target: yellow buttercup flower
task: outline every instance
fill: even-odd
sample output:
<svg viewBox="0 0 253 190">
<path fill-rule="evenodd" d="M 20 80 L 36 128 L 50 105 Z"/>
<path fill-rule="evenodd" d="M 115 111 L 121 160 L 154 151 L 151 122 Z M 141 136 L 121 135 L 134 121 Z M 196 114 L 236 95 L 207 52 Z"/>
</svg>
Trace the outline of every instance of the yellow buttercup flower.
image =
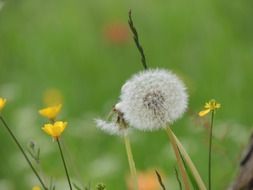
<svg viewBox="0 0 253 190">
<path fill-rule="evenodd" d="M 58 139 L 63 131 L 64 131 L 67 125 L 67 122 L 59 121 L 57 121 L 53 124 L 45 124 L 42 128 L 42 130 L 46 132 L 47 134 L 51 136 L 55 139 Z"/>
<path fill-rule="evenodd" d="M 42 189 L 38 186 L 35 186 L 31 189 L 34 190 L 40 190 Z"/>
<path fill-rule="evenodd" d="M 209 101 L 210 102 L 205 103 L 204 109 L 205 107 L 205 109 L 199 112 L 199 116 L 201 116 L 201 117 L 206 115 L 207 114 L 211 111 L 215 111 L 215 110 L 220 108 L 221 106 L 221 104 L 217 102 L 213 99 Z"/>
<path fill-rule="evenodd" d="M 49 107 L 39 110 L 40 115 L 41 115 L 51 120 L 54 120 L 60 111 L 62 106 L 62 104 L 57 104 L 59 105 Z"/>
<path fill-rule="evenodd" d="M 4 107 L 5 105 L 7 100 L 3 98 L 0 98 L 0 112 Z"/>
</svg>

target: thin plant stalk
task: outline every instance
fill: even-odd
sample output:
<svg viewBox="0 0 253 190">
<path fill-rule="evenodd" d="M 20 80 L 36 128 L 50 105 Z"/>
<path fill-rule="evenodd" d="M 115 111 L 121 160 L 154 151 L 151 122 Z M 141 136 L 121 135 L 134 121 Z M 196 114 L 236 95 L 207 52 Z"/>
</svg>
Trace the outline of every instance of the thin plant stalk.
<svg viewBox="0 0 253 190">
<path fill-rule="evenodd" d="M 74 163 L 75 163 L 75 159 L 73 157 L 69 148 L 66 144 L 65 142 L 64 144 L 64 139 L 61 140 L 61 145 L 62 143 L 64 150 L 65 148 L 65 154 L 68 160 L 69 160 L 68 164 L 69 162 L 69 167 L 73 169 L 71 170 L 74 170 L 76 176 L 79 181 L 81 186 L 82 186 L 82 189 L 84 189 L 84 186 L 82 178 L 80 174 L 80 171 L 79 171 Z"/>
<path fill-rule="evenodd" d="M 214 109 L 211 114 L 211 123 L 209 131 L 209 149 L 208 164 L 208 189 L 211 190 L 211 166 L 212 150 L 212 132 L 214 120 Z"/>
<path fill-rule="evenodd" d="M 64 167 L 68 182 L 70 190 L 72 190 L 72 187 L 70 179 L 67 168 L 63 153 L 60 142 L 59 138 L 56 138 L 56 139 L 60 152 Z"/>
<path fill-rule="evenodd" d="M 174 137 L 171 129 L 169 128 L 171 127 L 167 127 L 166 130 L 167 133 L 171 143 L 173 149 L 175 154 L 176 158 L 180 173 L 181 173 L 182 179 L 184 186 L 185 190 L 190 190 L 190 186 L 188 181 L 187 174 L 185 169 L 181 158 L 180 155 L 177 145 L 176 141 Z"/>
<path fill-rule="evenodd" d="M 130 169 L 132 182 L 133 185 L 135 190 L 138 190 L 138 181 L 136 169 L 134 160 L 129 139 L 127 135 L 124 135 L 124 141 L 127 155 Z"/>
<path fill-rule="evenodd" d="M 172 130 L 172 134 L 180 151 L 182 155 L 185 160 L 185 161 L 189 167 L 193 175 L 200 190 L 206 190 L 206 187 L 198 171 L 195 166 L 190 157 L 181 143 L 173 132 Z"/>
<path fill-rule="evenodd" d="M 6 122 L 2 116 L 0 116 L 0 118 L 3 124 L 9 133 L 16 144 L 20 150 L 24 157 L 27 162 L 38 179 L 42 186 L 44 190 L 48 190 L 48 189 L 44 183 L 40 176 L 32 164 L 28 157 L 23 148 L 12 131 L 11 130 Z"/>
<path fill-rule="evenodd" d="M 146 63 L 146 59 L 143 48 L 139 41 L 139 38 L 137 30 L 134 25 L 132 18 L 132 13 L 130 9 L 129 11 L 129 18 L 128 23 L 131 30 L 133 34 L 133 38 L 137 48 L 141 56 L 141 62 L 145 70 L 149 68 L 148 67 Z"/>
</svg>

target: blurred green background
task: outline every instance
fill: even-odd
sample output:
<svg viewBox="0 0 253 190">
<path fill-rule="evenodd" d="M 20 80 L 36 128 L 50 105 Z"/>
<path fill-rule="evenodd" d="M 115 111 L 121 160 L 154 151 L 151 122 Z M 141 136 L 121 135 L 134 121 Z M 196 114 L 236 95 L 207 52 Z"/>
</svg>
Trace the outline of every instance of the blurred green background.
<svg viewBox="0 0 253 190">
<path fill-rule="evenodd" d="M 179 75 L 187 85 L 190 96 L 188 113 L 173 125 L 173 130 L 182 141 L 198 168 L 205 182 L 207 181 L 207 131 L 206 127 L 210 117 L 198 118 L 197 114 L 202 108 L 205 102 L 212 98 L 217 99 L 222 105 L 215 118 L 213 161 L 213 189 L 226 189 L 235 176 L 240 155 L 249 138 L 253 121 L 252 113 L 253 81 L 252 69 L 253 51 L 253 0 L 238 1 L 218 0 L 155 0 L 124 1 L 102 0 L 54 0 L 30 0 L 14 1 L 0 1 L 0 95 L 9 100 L 3 114 L 11 127 L 24 146 L 33 140 L 41 149 L 41 166 L 48 182 L 49 177 L 53 176 L 58 189 L 67 189 L 67 184 L 56 143 L 52 142 L 51 138 L 42 132 L 41 127 L 46 121 L 38 115 L 38 109 L 44 107 L 43 101 L 48 91 L 56 91 L 63 101 L 63 110 L 59 118 L 68 121 L 69 125 L 63 136 L 64 149 L 68 162 L 73 180 L 84 186 L 89 184 L 94 188 L 97 183 L 102 182 L 106 184 L 108 189 L 127 189 L 128 164 L 122 140 L 118 137 L 110 136 L 97 129 L 92 119 L 99 117 L 105 118 L 111 108 L 117 101 L 122 84 L 133 74 L 141 70 L 140 57 L 127 26 L 128 10 L 132 9 L 134 21 L 139 33 L 141 42 L 145 50 L 148 66 L 154 68 L 159 67 L 170 69 Z M 166 135 L 163 131 L 148 133 L 135 131 L 130 135 L 137 170 L 150 176 L 155 181 L 154 168 L 161 172 L 168 189 L 179 189 L 175 178 L 174 169 L 176 162 Z M 0 190 L 29 189 L 38 182 L 1 124 L 0 133 Z"/>
</svg>

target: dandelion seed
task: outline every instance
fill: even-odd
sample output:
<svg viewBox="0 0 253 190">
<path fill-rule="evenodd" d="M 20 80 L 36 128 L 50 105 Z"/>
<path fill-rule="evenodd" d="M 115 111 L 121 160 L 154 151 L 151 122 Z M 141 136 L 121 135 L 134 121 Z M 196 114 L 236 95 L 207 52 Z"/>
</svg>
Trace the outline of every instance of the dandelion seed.
<svg viewBox="0 0 253 190">
<path fill-rule="evenodd" d="M 42 130 L 48 134 L 48 135 L 52 136 L 55 140 L 59 138 L 67 126 L 67 122 L 57 121 L 53 124 L 45 124 L 43 128 L 42 126 Z"/>
<path fill-rule="evenodd" d="M 112 116 L 110 121 L 106 121 L 101 119 L 95 119 L 96 126 L 102 130 L 103 131 L 111 135 L 113 135 L 124 136 L 128 134 L 128 126 L 125 121 L 123 117 L 123 115 L 118 109 L 118 105 L 117 103 L 113 109 Z"/>
<path fill-rule="evenodd" d="M 4 107 L 5 105 L 7 100 L 3 98 L 0 98 L 0 112 Z"/>
<path fill-rule="evenodd" d="M 99 128 L 103 131 L 111 135 L 114 135 L 123 136 L 127 134 L 127 129 L 125 128 L 121 128 L 118 124 L 114 122 L 110 122 L 99 119 L 95 119 L 96 125 Z"/>
<path fill-rule="evenodd" d="M 124 115 L 124 119 L 132 126 L 142 130 L 153 130 L 158 129 L 164 127 L 168 124 L 172 123 L 177 119 L 181 117 L 186 110 L 187 106 L 188 96 L 186 92 L 186 88 L 184 84 L 176 75 L 171 72 L 164 69 L 150 69 L 139 73 L 135 75 L 129 80 L 124 84 L 121 90 L 120 103 L 118 103 L 117 107 Z"/>
<path fill-rule="evenodd" d="M 48 118 L 50 120 L 54 120 L 61 110 L 62 106 L 62 104 L 57 104 L 59 105 L 49 107 L 39 110 L 39 114 L 43 116 L 44 117 Z"/>
</svg>

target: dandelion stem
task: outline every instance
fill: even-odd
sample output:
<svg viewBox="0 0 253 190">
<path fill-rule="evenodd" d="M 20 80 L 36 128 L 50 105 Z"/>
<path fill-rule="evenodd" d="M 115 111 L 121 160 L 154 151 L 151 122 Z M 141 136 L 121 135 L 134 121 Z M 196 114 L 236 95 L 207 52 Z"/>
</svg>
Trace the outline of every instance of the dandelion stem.
<svg viewBox="0 0 253 190">
<path fill-rule="evenodd" d="M 70 189 L 71 190 L 72 190 L 72 187 L 70 179 L 66 165 L 66 164 L 62 150 L 59 138 L 56 138 L 56 139 L 60 152 L 64 167 L 68 182 Z"/>
<path fill-rule="evenodd" d="M 190 190 L 189 182 L 188 181 L 186 172 L 181 159 L 179 151 L 177 146 L 176 141 L 174 137 L 171 129 L 169 128 L 171 127 L 167 127 L 166 130 L 167 133 L 171 143 L 173 149 L 177 160 L 177 165 L 178 163 L 179 170 L 181 174 L 183 183 L 185 188 L 185 190 Z"/>
<path fill-rule="evenodd" d="M 126 150 L 127 155 L 130 169 L 131 174 L 132 184 L 134 185 L 134 189 L 137 190 L 138 190 L 138 182 L 136 169 L 135 164 L 133 157 L 133 156 L 130 143 L 129 139 L 127 135 L 126 136 L 125 134 L 124 139 Z"/>
<path fill-rule="evenodd" d="M 12 131 L 11 130 L 6 122 L 2 116 L 0 116 L 0 118 L 3 124 L 9 133 L 16 144 L 25 158 L 27 162 L 36 176 L 40 182 L 42 186 L 45 190 L 49 190 L 48 189 L 41 178 L 36 170 L 33 166 L 31 162 L 28 157 L 23 148 Z"/>
<path fill-rule="evenodd" d="M 211 116 L 211 123 L 209 131 L 209 148 L 208 163 L 208 189 L 211 190 L 211 166 L 212 150 L 212 132 L 214 120 L 214 111 L 213 109 Z"/>
<path fill-rule="evenodd" d="M 198 171 L 195 166 L 190 157 L 186 151 L 183 146 L 177 138 L 173 132 L 172 131 L 173 136 L 180 151 L 185 160 L 191 171 L 193 175 L 196 180 L 197 183 L 200 190 L 206 190 L 206 189 L 205 185 L 198 172 Z"/>
<path fill-rule="evenodd" d="M 138 33 L 134 25 L 132 18 L 131 10 L 129 10 L 129 21 L 128 19 L 129 26 L 133 34 L 133 38 L 137 48 L 141 55 L 141 62 L 145 70 L 146 69 L 148 68 L 146 63 L 146 59 L 145 56 L 144 51 L 139 41 L 139 38 Z"/>
</svg>

